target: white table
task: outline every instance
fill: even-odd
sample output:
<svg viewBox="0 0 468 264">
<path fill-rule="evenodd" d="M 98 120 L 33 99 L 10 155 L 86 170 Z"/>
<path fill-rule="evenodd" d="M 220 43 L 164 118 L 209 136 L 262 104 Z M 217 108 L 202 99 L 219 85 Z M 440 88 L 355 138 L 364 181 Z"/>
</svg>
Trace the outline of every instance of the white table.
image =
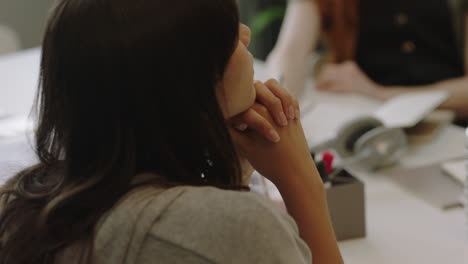
<svg viewBox="0 0 468 264">
<path fill-rule="evenodd" d="M 39 65 L 40 57 L 38 48 L 36 48 L 0 57 L 0 111 L 4 111 L 11 114 L 28 114 L 31 108 L 37 87 L 39 78 Z"/>
<path fill-rule="evenodd" d="M 442 263 L 451 264 L 468 264 L 468 245 L 465 241 L 465 231 L 463 210 L 458 209 L 447 211 L 442 211 L 429 205 L 403 190 L 386 177 L 384 173 L 370 173 L 360 172 L 358 177 L 365 182 L 366 199 L 367 236 L 364 238 L 340 242 L 340 247 L 346 263 L 393 264 L 438 264 Z M 27 114 L 31 105 L 37 85 L 38 75 L 39 49 L 34 49 L 3 57 L 0 57 L 0 107 L 10 114 Z M 463 130 L 452 126 L 447 126 L 428 144 L 413 144 L 402 166 L 418 166 L 459 156 L 463 153 Z M 16 139 L 0 141 L 0 171 L 4 172 L 0 177 L 10 175 L 15 170 L 20 168 L 25 164 L 31 163 L 34 158 L 24 136 Z M 314 93 L 312 101 L 326 100 L 344 104 L 355 103 L 362 104 L 362 98 L 351 96 L 320 94 Z M 264 79 L 268 75 L 261 63 L 256 63 L 256 73 L 259 79 Z M 373 103 L 369 102 L 366 107 L 372 107 Z M 5 173 L 5 167 L 9 168 Z"/>
<path fill-rule="evenodd" d="M 15 115 L 29 115 L 30 113 L 38 83 L 39 77 L 39 72 L 40 50 L 36 48 L 8 55 L 0 56 L 0 117 L 2 114 Z M 35 160 L 34 155 L 31 149 L 31 138 L 27 139 L 25 135 L 21 137 L 9 138 L 7 140 L 0 138 L 0 181 L 11 175 L 28 164 L 30 164 Z"/>
</svg>

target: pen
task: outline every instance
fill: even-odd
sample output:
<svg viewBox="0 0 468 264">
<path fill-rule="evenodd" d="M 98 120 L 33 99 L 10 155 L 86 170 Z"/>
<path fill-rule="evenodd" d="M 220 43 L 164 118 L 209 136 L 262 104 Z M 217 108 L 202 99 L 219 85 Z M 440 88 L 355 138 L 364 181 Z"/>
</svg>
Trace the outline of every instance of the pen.
<svg viewBox="0 0 468 264">
<path fill-rule="evenodd" d="M 331 152 L 327 151 L 324 151 L 322 154 L 322 160 L 324 161 L 325 165 L 325 167 L 327 175 L 329 175 L 333 170 L 333 166 L 334 156 Z"/>
<path fill-rule="evenodd" d="M 316 165 L 317 170 L 325 186 L 325 188 L 329 188 L 331 187 L 331 183 L 329 178 L 328 175 L 325 162 L 323 161 L 325 160 L 321 160 L 317 162 L 315 162 L 315 153 L 311 152 L 311 155 Z"/>
</svg>

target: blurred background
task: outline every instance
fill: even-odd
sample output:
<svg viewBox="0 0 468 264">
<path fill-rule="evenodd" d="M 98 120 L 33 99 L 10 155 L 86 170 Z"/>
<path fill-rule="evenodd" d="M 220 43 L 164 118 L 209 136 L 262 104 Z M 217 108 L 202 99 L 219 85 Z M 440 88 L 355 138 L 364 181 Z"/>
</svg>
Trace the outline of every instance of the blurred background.
<svg viewBox="0 0 468 264">
<path fill-rule="evenodd" d="M 42 35 L 48 11 L 54 0 L 0 0 L 0 54 L 4 54 L 15 51 L 35 47 L 40 45 Z M 272 49 L 277 37 L 285 11 L 287 0 L 238 0 L 242 22 L 251 27 L 253 35 L 251 50 L 255 57 L 264 60 L 268 53 Z"/>
<path fill-rule="evenodd" d="M 259 59 L 264 60 L 271 50 L 276 42 L 286 9 L 287 0 L 238 0 L 241 18 L 242 22 L 250 27 L 252 31 L 252 40 L 250 48 L 249 48 L 254 56 Z"/>
<path fill-rule="evenodd" d="M 0 0 L 0 54 L 8 53 L 17 50 L 30 48 L 40 45 L 41 38 L 46 19 L 47 13 L 54 0 Z"/>
</svg>

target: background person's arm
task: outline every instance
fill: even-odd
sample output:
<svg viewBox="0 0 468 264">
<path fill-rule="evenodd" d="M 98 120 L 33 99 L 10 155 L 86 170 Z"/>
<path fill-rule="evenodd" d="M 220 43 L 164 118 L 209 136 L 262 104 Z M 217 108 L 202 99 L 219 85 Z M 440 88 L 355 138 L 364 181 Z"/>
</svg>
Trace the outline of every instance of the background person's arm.
<svg viewBox="0 0 468 264">
<path fill-rule="evenodd" d="M 435 90 L 441 90 L 448 91 L 450 95 L 449 99 L 440 106 L 441 109 L 449 109 L 454 111 L 459 119 L 468 119 L 468 27 L 468 17 L 466 18 L 465 35 L 465 76 L 457 78 L 441 81 L 430 85 L 412 86 L 383 86 L 376 83 L 369 79 L 359 68 L 355 62 L 347 62 L 340 64 L 331 64 L 325 66 L 319 75 L 317 82 L 317 89 L 334 92 L 353 93 L 357 93 L 374 98 L 382 100 L 386 100 L 405 93 L 412 92 Z"/>
<path fill-rule="evenodd" d="M 276 76 L 283 75 L 284 86 L 296 97 L 300 95 L 304 88 L 308 72 L 307 65 L 307 61 L 311 51 L 315 48 L 320 31 L 320 21 L 318 7 L 314 0 L 305 0 L 301 1 L 297 0 L 290 3 L 288 7 L 278 40 L 273 50 L 267 58 L 267 64 L 270 72 Z"/>
<path fill-rule="evenodd" d="M 435 90 L 442 90 L 447 91 L 451 94 L 447 101 L 440 106 L 441 109 L 449 109 L 455 111 L 458 118 L 464 119 L 468 119 L 468 75 L 462 77 L 446 80 L 429 85 L 415 86 L 383 86 L 376 83 L 369 79 L 359 68 L 354 62 L 347 62 L 339 65 L 327 65 L 319 75 L 317 82 L 317 89 L 324 91 L 343 93 L 357 93 L 366 96 L 384 101 L 405 93 Z"/>
</svg>

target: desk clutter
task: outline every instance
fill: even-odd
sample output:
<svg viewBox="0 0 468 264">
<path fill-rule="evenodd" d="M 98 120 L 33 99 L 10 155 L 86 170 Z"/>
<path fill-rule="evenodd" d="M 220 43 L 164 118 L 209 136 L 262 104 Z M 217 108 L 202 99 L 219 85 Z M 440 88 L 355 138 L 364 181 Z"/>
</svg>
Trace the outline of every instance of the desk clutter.
<svg viewBox="0 0 468 264">
<path fill-rule="evenodd" d="M 334 230 L 338 241 L 366 237 L 366 232 L 365 195 L 364 183 L 355 177 L 346 170 L 340 167 L 334 167 L 334 155 L 330 152 L 325 152 L 318 155 L 311 153 L 316 162 L 317 168 L 324 183 L 330 215 Z M 264 196 L 284 207 L 283 201 L 281 195 L 275 185 L 255 171 L 251 178 L 250 186 L 251 190 Z"/>
<path fill-rule="evenodd" d="M 431 117 L 437 107 L 447 99 L 448 95 L 446 92 L 436 91 L 430 92 L 416 92 L 410 93 L 396 97 L 382 104 L 365 98 L 354 98 L 355 100 L 349 102 L 348 98 L 343 98 L 342 102 L 334 102 L 336 103 L 318 101 L 312 106 L 302 105 L 303 108 L 310 109 L 308 113 L 303 120 L 304 127 L 312 148 L 318 147 L 337 139 L 340 134 L 344 134 L 345 128 L 357 128 L 361 125 L 365 126 L 362 120 L 374 120 L 368 124 L 392 128 L 409 129 L 419 124 L 424 120 Z M 445 123 L 444 118 L 453 118 L 453 116 L 443 117 L 439 115 L 438 122 Z M 310 98 L 314 96 L 309 94 L 303 97 Z"/>
<path fill-rule="evenodd" d="M 406 192 L 430 204 L 439 209 L 449 209 L 460 204 L 462 189 L 461 185 L 442 173 L 441 162 L 420 167 L 408 168 L 400 166 L 400 161 L 406 157 L 410 144 L 415 141 L 430 141 L 437 137 L 439 131 L 453 119 L 453 115 L 433 110 L 447 98 L 447 94 L 443 92 L 431 92 L 425 93 L 409 94 L 396 98 L 378 107 L 371 106 L 358 108 L 347 105 L 328 103 L 317 103 L 304 118 L 303 122 L 307 139 L 314 145 L 309 145 L 311 149 L 319 171 L 326 187 L 327 197 L 332 221 L 338 241 L 366 236 L 366 222 L 365 193 L 364 183 L 353 174 L 355 168 L 383 175 Z M 282 199 L 272 183 L 268 183 L 266 188 L 269 197 L 275 200 Z M 402 110 L 407 111 L 406 115 L 402 115 Z"/>
</svg>

